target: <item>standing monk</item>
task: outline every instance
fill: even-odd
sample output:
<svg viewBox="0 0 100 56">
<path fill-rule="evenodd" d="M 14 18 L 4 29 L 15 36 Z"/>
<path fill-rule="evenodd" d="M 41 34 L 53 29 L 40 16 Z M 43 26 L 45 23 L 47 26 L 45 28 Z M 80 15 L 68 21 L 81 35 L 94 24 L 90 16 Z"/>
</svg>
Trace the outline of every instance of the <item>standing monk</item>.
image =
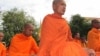
<svg viewBox="0 0 100 56">
<path fill-rule="evenodd" d="M 87 39 L 88 41 L 88 47 L 95 50 L 95 51 L 99 51 L 100 53 L 100 20 L 98 19 L 93 19 L 92 22 L 92 28 L 88 33 Z"/>
<path fill-rule="evenodd" d="M 2 40 L 4 36 L 4 35 L 1 31 L 0 34 L 0 56 L 6 56 L 6 47 L 3 45 Z"/>
<path fill-rule="evenodd" d="M 71 40 L 73 40 L 71 34 L 70 28 L 67 22 L 63 17 L 62 19 L 62 15 L 64 15 L 66 8 L 66 4 L 64 0 L 53 0 L 53 9 L 54 13 L 53 14 L 49 14 L 46 16 L 45 17 L 43 21 L 42 27 L 41 30 L 40 43 L 40 47 L 39 51 L 38 56 L 87 56 L 86 52 L 82 49 L 82 47 L 73 41 Z"/>
<path fill-rule="evenodd" d="M 93 19 L 92 22 L 92 28 L 88 33 L 87 39 L 88 41 L 88 45 L 87 43 L 88 47 L 88 48 L 95 50 L 95 52 L 100 52 L 100 20 L 98 19 Z"/>
<path fill-rule="evenodd" d="M 12 56 L 32 56 L 30 55 L 34 53 L 35 54 L 37 54 L 38 50 L 38 47 L 35 41 L 32 36 L 33 31 L 34 29 L 33 30 L 33 25 L 30 23 L 26 23 L 23 28 L 23 32 L 15 35 L 12 39 L 10 45 L 9 50 L 9 54 L 7 55 Z"/>
</svg>

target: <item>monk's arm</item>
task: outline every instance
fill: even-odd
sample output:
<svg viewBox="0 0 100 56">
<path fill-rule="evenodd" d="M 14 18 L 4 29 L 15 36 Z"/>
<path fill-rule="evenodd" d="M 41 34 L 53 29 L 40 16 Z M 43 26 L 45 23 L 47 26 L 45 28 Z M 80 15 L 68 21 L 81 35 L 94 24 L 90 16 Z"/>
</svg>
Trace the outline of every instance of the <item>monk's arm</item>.
<svg viewBox="0 0 100 56">
<path fill-rule="evenodd" d="M 57 34 L 56 35 L 56 30 L 57 30 L 54 22 L 51 18 L 47 17 L 45 17 L 42 25 L 41 32 L 41 38 L 40 38 L 43 42 L 50 43 L 55 40 L 55 38 Z"/>
<path fill-rule="evenodd" d="M 32 41 L 32 50 L 33 50 L 35 54 L 37 54 L 39 50 L 39 48 L 35 40 L 33 38 Z"/>
<path fill-rule="evenodd" d="M 16 38 L 14 38 L 18 36 L 14 36 L 15 37 L 12 37 L 10 44 L 10 46 L 8 48 L 8 52 L 9 54 L 12 53 L 12 50 L 16 50 L 14 47 L 18 46 L 16 45 L 15 41 L 16 43 L 15 39 L 16 41 Z"/>
</svg>

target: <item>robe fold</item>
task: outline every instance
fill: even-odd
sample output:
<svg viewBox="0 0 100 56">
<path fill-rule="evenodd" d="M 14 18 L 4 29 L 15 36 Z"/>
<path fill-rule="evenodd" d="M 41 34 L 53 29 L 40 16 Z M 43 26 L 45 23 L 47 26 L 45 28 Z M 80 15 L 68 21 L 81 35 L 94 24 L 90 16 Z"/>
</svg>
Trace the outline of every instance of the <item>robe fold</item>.
<svg viewBox="0 0 100 56">
<path fill-rule="evenodd" d="M 74 39 L 74 41 L 78 44 L 82 46 L 82 43 L 80 39 Z"/>
</svg>

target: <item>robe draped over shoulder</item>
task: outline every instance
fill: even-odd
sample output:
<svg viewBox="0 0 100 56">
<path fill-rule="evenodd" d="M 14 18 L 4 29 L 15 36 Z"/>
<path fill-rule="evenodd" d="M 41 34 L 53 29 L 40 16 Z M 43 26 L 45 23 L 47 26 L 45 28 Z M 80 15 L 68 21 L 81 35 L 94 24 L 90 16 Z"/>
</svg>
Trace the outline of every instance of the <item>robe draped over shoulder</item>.
<svg viewBox="0 0 100 56">
<path fill-rule="evenodd" d="M 70 28 L 67 21 L 63 18 L 62 17 L 55 14 L 50 14 L 46 16 L 43 21 L 41 30 L 40 43 L 38 56 L 87 56 L 86 52 L 85 52 L 81 46 L 77 44 L 73 41 L 72 42 L 73 39 L 71 33 Z"/>
</svg>

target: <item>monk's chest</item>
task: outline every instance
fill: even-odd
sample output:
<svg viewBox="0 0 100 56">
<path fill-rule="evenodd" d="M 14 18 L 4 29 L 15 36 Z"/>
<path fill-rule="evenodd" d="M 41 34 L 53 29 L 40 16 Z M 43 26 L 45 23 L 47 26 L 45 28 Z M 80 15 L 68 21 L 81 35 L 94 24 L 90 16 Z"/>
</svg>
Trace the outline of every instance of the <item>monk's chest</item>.
<svg viewBox="0 0 100 56">
<path fill-rule="evenodd" d="M 68 31 L 70 27 L 69 26 L 66 20 L 64 19 L 56 19 L 52 20 L 54 21 L 53 25 L 54 23 L 53 27 L 56 28 L 54 29 L 60 32 L 64 31 L 62 32 Z"/>
<path fill-rule="evenodd" d="M 31 41 L 29 39 L 26 39 L 22 40 L 18 40 L 17 43 L 15 43 L 17 46 L 18 49 L 20 46 L 20 49 L 28 49 L 32 47 L 30 47 L 31 45 Z"/>
</svg>

